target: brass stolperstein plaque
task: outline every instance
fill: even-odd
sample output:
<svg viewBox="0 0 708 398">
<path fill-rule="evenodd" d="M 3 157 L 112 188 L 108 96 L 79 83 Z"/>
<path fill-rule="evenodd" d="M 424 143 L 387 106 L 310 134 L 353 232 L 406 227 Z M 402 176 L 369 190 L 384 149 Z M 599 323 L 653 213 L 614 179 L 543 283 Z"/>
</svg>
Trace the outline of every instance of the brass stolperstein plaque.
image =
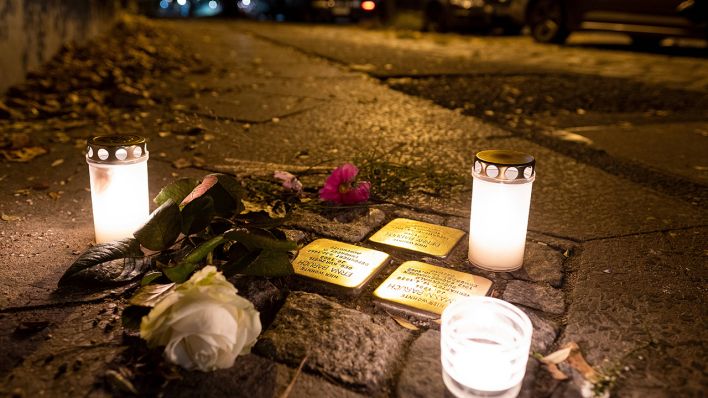
<svg viewBox="0 0 708 398">
<path fill-rule="evenodd" d="M 292 263 L 295 273 L 299 275 L 349 288 L 358 288 L 367 282 L 389 258 L 388 254 L 376 250 L 326 239 L 319 239 L 312 242 L 300 250 L 298 256 Z"/>
<path fill-rule="evenodd" d="M 373 292 L 374 296 L 385 301 L 391 302 L 414 308 L 429 313 L 440 315 L 447 305 L 460 298 L 472 296 L 483 296 L 488 293 L 493 282 L 486 278 L 417 261 L 407 261 L 402 264 Z"/>
<path fill-rule="evenodd" d="M 370 237 L 370 241 L 382 244 L 406 249 L 439 257 L 446 257 L 465 234 L 465 232 L 457 229 L 403 218 L 398 218 L 393 220 Z"/>
</svg>

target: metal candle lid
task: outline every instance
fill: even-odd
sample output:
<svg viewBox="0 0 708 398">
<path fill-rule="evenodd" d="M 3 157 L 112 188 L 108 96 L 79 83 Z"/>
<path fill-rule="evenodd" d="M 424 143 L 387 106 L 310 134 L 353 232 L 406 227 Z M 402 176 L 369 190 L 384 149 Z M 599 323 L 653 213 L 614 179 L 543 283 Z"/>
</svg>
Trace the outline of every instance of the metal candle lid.
<svg viewBox="0 0 708 398">
<path fill-rule="evenodd" d="M 86 158 L 88 163 L 111 164 L 128 164 L 143 160 L 148 157 L 148 152 L 146 146 L 146 138 L 135 135 L 108 135 L 106 136 L 96 136 L 90 137 L 87 141 L 87 147 Z"/>
<path fill-rule="evenodd" d="M 535 179 L 535 160 L 533 156 L 522 152 L 510 150 L 487 150 L 476 153 L 472 173 L 474 177 L 490 181 L 511 184 L 517 184 L 531 182 Z"/>
</svg>

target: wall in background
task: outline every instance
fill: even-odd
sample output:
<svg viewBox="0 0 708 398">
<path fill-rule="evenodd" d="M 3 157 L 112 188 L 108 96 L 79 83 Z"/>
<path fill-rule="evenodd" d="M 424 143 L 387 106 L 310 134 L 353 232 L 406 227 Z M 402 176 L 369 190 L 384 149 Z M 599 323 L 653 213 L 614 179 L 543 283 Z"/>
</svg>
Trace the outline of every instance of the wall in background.
<svg viewBox="0 0 708 398">
<path fill-rule="evenodd" d="M 119 0 L 0 0 L 0 94 L 4 93 L 8 87 L 23 81 L 27 73 L 36 69 L 52 57 L 64 44 L 72 42 L 82 43 L 110 27 L 117 14 L 129 1 Z"/>
</svg>

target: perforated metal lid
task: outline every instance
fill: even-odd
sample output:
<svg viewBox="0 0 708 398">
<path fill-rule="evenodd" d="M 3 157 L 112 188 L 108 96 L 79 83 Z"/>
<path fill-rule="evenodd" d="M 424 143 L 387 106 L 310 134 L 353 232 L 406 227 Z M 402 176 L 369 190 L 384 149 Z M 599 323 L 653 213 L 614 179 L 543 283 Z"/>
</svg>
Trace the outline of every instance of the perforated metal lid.
<svg viewBox="0 0 708 398">
<path fill-rule="evenodd" d="M 135 135 L 107 135 L 105 136 L 96 136 L 90 137 L 87 141 L 87 147 L 86 158 L 88 163 L 113 164 L 128 164 L 140 161 L 148 158 L 148 152 L 146 146 L 146 138 Z"/>
<path fill-rule="evenodd" d="M 522 152 L 510 150 L 486 150 L 476 154 L 472 172 L 473 176 L 490 181 L 515 184 L 531 182 L 535 179 L 535 160 L 533 156 Z"/>
</svg>

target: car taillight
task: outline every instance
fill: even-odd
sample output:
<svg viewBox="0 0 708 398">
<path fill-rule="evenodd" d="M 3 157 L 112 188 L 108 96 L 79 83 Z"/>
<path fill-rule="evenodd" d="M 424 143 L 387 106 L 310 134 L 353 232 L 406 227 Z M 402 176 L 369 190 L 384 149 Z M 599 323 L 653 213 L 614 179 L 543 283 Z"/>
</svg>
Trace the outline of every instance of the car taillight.
<svg viewBox="0 0 708 398">
<path fill-rule="evenodd" d="M 372 11 L 375 9 L 376 5 L 377 4 L 373 1 L 369 0 L 366 0 L 361 3 L 361 8 L 366 11 Z"/>
</svg>

